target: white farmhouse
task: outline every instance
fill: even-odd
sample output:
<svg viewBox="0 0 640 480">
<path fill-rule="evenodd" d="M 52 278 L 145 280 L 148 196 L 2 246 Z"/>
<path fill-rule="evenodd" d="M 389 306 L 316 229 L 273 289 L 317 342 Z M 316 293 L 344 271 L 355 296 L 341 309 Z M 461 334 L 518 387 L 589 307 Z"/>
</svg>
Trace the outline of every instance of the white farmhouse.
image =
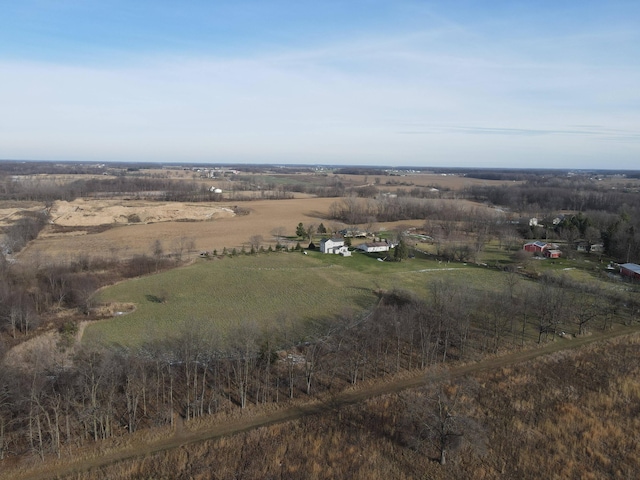
<svg viewBox="0 0 640 480">
<path fill-rule="evenodd" d="M 338 251 L 343 247 L 346 248 L 343 238 L 337 238 L 323 238 L 320 243 L 320 249 L 321 253 L 328 254 L 338 254 L 342 252 Z"/>
</svg>

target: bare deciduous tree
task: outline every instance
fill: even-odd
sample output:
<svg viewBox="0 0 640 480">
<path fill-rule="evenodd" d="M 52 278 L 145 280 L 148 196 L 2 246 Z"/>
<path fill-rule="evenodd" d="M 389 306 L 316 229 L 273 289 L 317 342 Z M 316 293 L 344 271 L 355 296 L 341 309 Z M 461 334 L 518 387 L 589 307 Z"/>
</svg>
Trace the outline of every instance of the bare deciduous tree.
<svg viewBox="0 0 640 480">
<path fill-rule="evenodd" d="M 251 248 L 255 250 L 256 251 L 258 251 L 263 244 L 264 243 L 264 239 L 262 235 L 257 234 L 250 237 L 249 241 Z"/>
<path fill-rule="evenodd" d="M 171 245 L 171 251 L 178 261 L 181 261 L 185 252 L 191 251 L 195 249 L 195 239 L 192 237 L 181 236 L 172 240 Z"/>
<path fill-rule="evenodd" d="M 286 228 L 283 226 L 278 226 L 271 231 L 271 234 L 276 238 L 276 242 L 278 247 L 282 244 L 282 239 L 285 237 L 286 233 Z"/>
<path fill-rule="evenodd" d="M 151 248 L 154 260 L 155 260 L 155 270 L 158 271 L 159 265 L 160 262 L 164 254 L 164 249 L 162 243 L 159 239 L 156 239 L 153 243 Z"/>
<path fill-rule="evenodd" d="M 463 403 L 475 387 L 471 381 L 467 381 L 463 384 L 455 384 L 439 380 L 436 386 L 405 395 L 405 434 L 409 443 L 420 449 L 428 449 L 437 453 L 435 459 L 442 465 L 446 465 L 449 453 L 466 446 L 482 453 L 486 447 L 486 434 L 479 422 L 465 414 Z"/>
</svg>

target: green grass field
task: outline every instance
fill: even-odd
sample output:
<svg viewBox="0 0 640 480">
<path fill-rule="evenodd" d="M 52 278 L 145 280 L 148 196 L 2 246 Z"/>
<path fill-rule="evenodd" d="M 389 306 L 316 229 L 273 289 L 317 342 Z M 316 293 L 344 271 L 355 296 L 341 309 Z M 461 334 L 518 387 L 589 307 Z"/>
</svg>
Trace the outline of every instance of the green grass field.
<svg viewBox="0 0 640 480">
<path fill-rule="evenodd" d="M 154 275 L 130 280 L 102 290 L 97 297 L 100 302 L 133 303 L 137 309 L 132 313 L 93 323 L 86 328 L 83 341 L 97 341 L 133 345 L 149 340 L 174 335 L 192 321 L 214 326 L 221 336 L 235 326 L 252 323 L 260 327 L 301 332 L 317 321 L 342 315 L 358 315 L 370 309 L 377 301 L 376 290 L 403 289 L 425 298 L 428 294 L 431 281 L 440 280 L 462 283 L 477 291 L 505 289 L 506 277 L 499 269 L 454 262 L 440 262 L 422 254 L 402 262 L 381 262 L 373 255 L 356 252 L 350 257 L 309 252 L 306 256 L 297 252 L 231 256 L 212 260 L 198 260 L 195 264 Z M 552 262 L 545 260 L 530 260 L 528 270 L 553 270 L 581 281 L 597 281 L 593 272 L 594 264 L 581 260 L 562 260 Z M 489 253 L 498 261 L 498 251 Z"/>
<path fill-rule="evenodd" d="M 313 252 L 307 255 L 296 253 L 267 254 L 210 260 L 201 260 L 190 266 L 131 280 L 106 288 L 99 293 L 98 300 L 102 302 L 130 302 L 137 306 L 133 313 L 94 323 L 86 328 L 83 341 L 102 341 L 131 345 L 155 338 L 172 335 L 187 322 L 197 321 L 213 324 L 222 334 L 230 328 L 245 322 L 252 322 L 265 327 L 286 325 L 301 326 L 317 320 L 347 313 L 356 315 L 370 309 L 378 299 L 374 290 L 398 288 L 410 290 L 420 295 L 427 295 L 430 281 L 437 278 L 454 278 L 480 286 L 491 282 L 498 272 L 469 265 L 440 263 L 436 261 L 417 259 L 400 262 L 379 262 L 374 258 L 357 252 L 350 258 Z"/>
</svg>

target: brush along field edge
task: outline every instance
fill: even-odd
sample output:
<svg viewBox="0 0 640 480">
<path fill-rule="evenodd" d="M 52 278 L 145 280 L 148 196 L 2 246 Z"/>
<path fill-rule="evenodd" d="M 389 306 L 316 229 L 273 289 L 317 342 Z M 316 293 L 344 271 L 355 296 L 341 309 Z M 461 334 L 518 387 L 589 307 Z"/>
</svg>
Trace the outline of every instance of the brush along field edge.
<svg viewBox="0 0 640 480">
<path fill-rule="evenodd" d="M 558 352 L 577 348 L 617 337 L 640 332 L 640 324 L 630 327 L 618 327 L 603 333 L 594 334 L 570 340 L 559 339 L 541 347 L 516 352 L 505 355 L 487 358 L 479 362 L 446 368 L 439 367 L 433 372 L 422 371 L 400 378 L 384 381 L 355 390 L 351 390 L 320 400 L 316 400 L 303 405 L 288 407 L 281 410 L 250 417 L 224 421 L 214 426 L 195 431 L 177 430 L 173 436 L 141 445 L 137 445 L 91 458 L 82 458 L 75 462 L 66 461 L 58 465 L 53 462 L 43 464 L 26 471 L 4 471 L 0 478 L 42 480 L 77 474 L 96 468 L 147 456 L 200 442 L 237 434 L 264 427 L 334 410 L 379 396 L 422 386 L 428 381 L 433 382 L 446 378 L 455 379 L 528 361 Z"/>
</svg>

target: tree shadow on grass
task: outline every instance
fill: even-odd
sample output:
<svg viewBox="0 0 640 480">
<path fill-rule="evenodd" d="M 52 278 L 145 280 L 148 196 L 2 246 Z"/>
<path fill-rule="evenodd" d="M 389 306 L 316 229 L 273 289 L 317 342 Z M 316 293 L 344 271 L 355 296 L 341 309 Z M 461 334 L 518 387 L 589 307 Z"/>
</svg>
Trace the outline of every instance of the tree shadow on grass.
<svg viewBox="0 0 640 480">
<path fill-rule="evenodd" d="M 145 298 L 150 302 L 155 303 L 159 303 L 161 304 L 166 302 L 166 299 L 164 295 L 159 295 L 145 294 Z"/>
</svg>

